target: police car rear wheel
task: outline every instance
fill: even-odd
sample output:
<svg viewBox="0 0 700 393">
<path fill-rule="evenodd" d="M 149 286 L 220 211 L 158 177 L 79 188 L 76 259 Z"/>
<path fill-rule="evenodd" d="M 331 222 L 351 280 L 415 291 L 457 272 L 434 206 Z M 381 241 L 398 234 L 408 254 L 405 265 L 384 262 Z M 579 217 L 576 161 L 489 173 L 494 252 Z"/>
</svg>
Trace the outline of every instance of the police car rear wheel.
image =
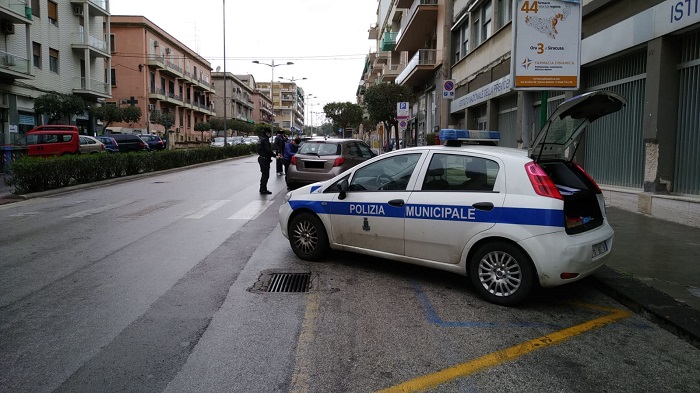
<svg viewBox="0 0 700 393">
<path fill-rule="evenodd" d="M 289 229 L 290 238 L 290 244 L 295 254 L 305 260 L 316 261 L 322 259 L 327 252 L 329 247 L 327 235 L 324 226 L 318 217 L 309 213 L 302 213 L 292 219 Z"/>
<path fill-rule="evenodd" d="M 476 251 L 470 264 L 469 274 L 473 285 L 480 296 L 493 303 L 506 306 L 514 306 L 525 300 L 533 288 L 535 276 L 534 271 L 527 255 L 519 248 L 506 242 L 498 241 L 484 244 Z"/>
</svg>

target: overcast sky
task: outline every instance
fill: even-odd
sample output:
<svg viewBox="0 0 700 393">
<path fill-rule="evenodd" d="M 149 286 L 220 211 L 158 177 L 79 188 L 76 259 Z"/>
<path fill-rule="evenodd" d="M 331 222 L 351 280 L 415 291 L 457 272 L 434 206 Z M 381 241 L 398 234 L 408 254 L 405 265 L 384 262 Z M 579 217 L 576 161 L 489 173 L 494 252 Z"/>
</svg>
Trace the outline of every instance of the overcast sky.
<svg viewBox="0 0 700 393">
<path fill-rule="evenodd" d="M 295 64 L 274 67 L 274 78 L 308 79 L 296 82 L 305 90 L 305 95 L 312 94 L 318 97 L 310 102 L 321 104 L 313 107 L 313 111 L 321 111 L 322 105 L 329 102 L 354 102 L 357 87 L 362 75 L 365 57 L 374 47 L 368 36 L 369 27 L 376 22 L 377 0 L 351 0 L 347 1 L 329 0 L 230 0 L 225 2 L 226 60 L 226 71 L 236 74 L 252 74 L 257 82 L 269 82 L 272 76 L 272 67 L 252 63 L 253 60 L 278 64 L 290 61 Z M 224 0 L 200 0 L 184 1 L 162 0 L 110 0 L 111 15 L 142 15 L 208 60 L 215 71 L 218 66 L 224 68 L 223 19 Z"/>
</svg>

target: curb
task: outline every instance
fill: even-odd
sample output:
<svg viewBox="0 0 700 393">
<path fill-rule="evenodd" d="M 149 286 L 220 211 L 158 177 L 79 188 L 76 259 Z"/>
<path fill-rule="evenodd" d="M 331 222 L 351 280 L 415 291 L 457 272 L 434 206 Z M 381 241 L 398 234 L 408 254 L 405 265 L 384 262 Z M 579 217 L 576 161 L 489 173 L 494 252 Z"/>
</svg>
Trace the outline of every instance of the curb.
<svg viewBox="0 0 700 393">
<path fill-rule="evenodd" d="M 593 284 L 600 290 L 630 309 L 700 349 L 700 311 L 676 300 L 670 296 L 656 289 L 645 284 L 631 276 L 617 271 L 607 266 L 602 266 L 591 276 Z"/>
</svg>

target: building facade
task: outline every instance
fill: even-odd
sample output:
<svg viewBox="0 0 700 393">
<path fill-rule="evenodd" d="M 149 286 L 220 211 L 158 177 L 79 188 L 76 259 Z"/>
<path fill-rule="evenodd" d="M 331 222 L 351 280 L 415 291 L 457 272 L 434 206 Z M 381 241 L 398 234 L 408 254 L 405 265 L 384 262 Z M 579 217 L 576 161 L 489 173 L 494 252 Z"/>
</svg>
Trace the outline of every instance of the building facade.
<svg viewBox="0 0 700 393">
<path fill-rule="evenodd" d="M 259 90 L 253 76 L 249 74 L 244 75 L 236 75 L 236 78 L 250 89 L 250 95 L 253 102 L 252 120 L 255 124 L 262 123 L 272 124 L 272 103 L 267 94 Z"/>
<path fill-rule="evenodd" d="M 13 144 L 21 140 L 24 133 L 37 125 L 44 124 L 48 121 L 47 117 L 37 115 L 34 110 L 35 98 L 48 93 L 72 94 L 82 97 L 87 107 L 83 112 L 62 120 L 78 126 L 82 134 L 92 134 L 96 132 L 96 121 L 88 115 L 90 107 L 111 96 L 107 70 L 111 69 L 109 0 L 78 0 L 64 1 L 40 0 L 0 0 L 0 101 L 0 122 L 1 126 L 0 144 Z"/>
<path fill-rule="evenodd" d="M 579 3 L 582 17 L 579 90 L 526 91 L 513 89 L 512 61 L 511 50 L 514 41 L 512 19 L 525 0 L 438 0 L 434 43 L 424 42 L 425 48 L 445 48 L 442 67 L 446 78 L 456 81 L 455 98 L 449 101 L 436 94 L 433 103 L 425 94 L 412 104 L 412 117 L 447 128 L 498 130 L 500 134 L 500 146 L 527 148 L 541 125 L 541 113 L 550 113 L 566 98 L 591 90 L 608 90 L 624 96 L 628 103 L 623 110 L 592 123 L 576 153 L 576 160 L 596 179 L 603 190 L 608 204 L 693 226 L 700 226 L 700 115 L 700 6 L 697 1 L 655 0 L 642 2 L 633 0 L 584 0 Z M 404 18 L 393 17 L 402 1 L 390 2 L 381 1 L 378 13 L 386 15 L 377 26 L 379 43 L 388 25 Z M 425 61 L 419 56 L 415 66 L 408 64 L 395 83 L 407 83 Z M 428 5 L 430 0 L 405 0 L 411 4 L 408 15 Z M 394 51 L 409 49 L 401 41 L 399 32 Z M 449 26 L 441 45 L 438 37 L 442 26 Z M 438 93 L 439 74 L 433 74 Z M 440 121 L 428 122 L 431 113 Z M 373 77 L 381 78 L 381 71 Z"/>
<path fill-rule="evenodd" d="M 107 104 L 118 105 L 135 105 L 141 108 L 143 115 L 139 122 L 110 124 L 108 128 L 113 132 L 158 134 L 177 144 L 200 143 L 208 140 L 207 134 L 202 134 L 194 129 L 195 124 L 208 121 L 209 117 L 216 115 L 212 99 L 215 92 L 212 87 L 211 66 L 208 61 L 143 16 L 112 16 L 111 24 L 112 56 L 111 78 L 112 90 L 112 100 L 107 100 Z M 164 126 L 151 121 L 153 116 L 159 113 L 168 113 L 173 115 L 174 121 L 167 133 Z"/>
<path fill-rule="evenodd" d="M 273 82 L 272 95 L 274 114 L 274 125 L 281 128 L 287 132 L 293 132 L 297 133 L 301 131 L 305 121 L 304 117 L 305 111 L 305 107 L 304 90 L 294 82 Z M 262 93 L 270 95 L 270 82 L 258 82 L 256 85 L 258 90 Z"/>
<path fill-rule="evenodd" d="M 212 86 L 216 92 L 212 97 L 215 108 L 217 108 L 217 116 L 222 117 L 226 116 L 227 119 L 236 119 L 253 124 L 255 124 L 254 118 L 255 104 L 255 96 L 257 93 L 255 89 L 254 80 L 252 76 L 247 77 L 242 80 L 238 76 L 231 73 L 212 72 Z M 224 91 L 224 78 L 226 78 L 226 88 Z M 226 98 L 226 105 L 224 102 L 224 94 Z"/>
</svg>

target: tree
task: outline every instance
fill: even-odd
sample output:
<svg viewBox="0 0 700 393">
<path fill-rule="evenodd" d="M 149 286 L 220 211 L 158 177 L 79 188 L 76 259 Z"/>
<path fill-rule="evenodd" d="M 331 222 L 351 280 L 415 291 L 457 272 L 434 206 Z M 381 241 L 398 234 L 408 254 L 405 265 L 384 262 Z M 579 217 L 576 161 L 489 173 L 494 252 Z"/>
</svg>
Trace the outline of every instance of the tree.
<svg viewBox="0 0 700 393">
<path fill-rule="evenodd" d="M 101 106 L 92 108 L 91 111 L 94 117 L 100 120 L 104 123 L 104 128 L 108 127 L 113 123 L 125 122 L 128 123 L 134 123 L 139 121 L 142 115 L 142 111 L 140 107 L 135 106 L 123 107 L 117 107 L 116 105 L 106 104 Z"/>
<path fill-rule="evenodd" d="M 153 123 L 161 125 L 164 127 L 166 132 L 168 132 L 170 127 L 174 124 L 175 120 L 175 115 L 169 112 L 163 112 L 155 111 L 151 113 L 150 120 Z"/>
<path fill-rule="evenodd" d="M 362 122 L 362 117 L 364 112 L 363 108 L 359 105 L 348 102 L 335 102 L 324 105 L 323 110 L 326 117 L 332 120 L 334 124 L 344 130 L 347 128 L 357 128 Z"/>
<path fill-rule="evenodd" d="M 408 87 L 400 85 L 388 83 L 381 83 L 365 89 L 364 100 L 371 121 L 375 124 L 380 122 L 384 124 L 384 129 L 389 130 L 392 125 L 395 132 L 395 140 L 396 148 L 399 149 L 399 136 L 397 115 L 396 111 L 398 102 L 410 102 L 413 97 L 412 91 Z"/>
<path fill-rule="evenodd" d="M 48 123 L 50 124 L 68 117 L 68 124 L 70 124 L 70 116 L 80 114 L 85 110 L 85 103 L 83 99 L 77 96 L 71 94 L 49 93 L 35 98 L 34 109 L 37 114 L 45 114 L 49 116 Z"/>
<path fill-rule="evenodd" d="M 195 131 L 200 131 L 202 140 L 204 140 L 203 136 L 204 132 L 212 130 L 209 122 L 197 122 L 199 123 L 195 123 L 194 128 Z"/>
</svg>

